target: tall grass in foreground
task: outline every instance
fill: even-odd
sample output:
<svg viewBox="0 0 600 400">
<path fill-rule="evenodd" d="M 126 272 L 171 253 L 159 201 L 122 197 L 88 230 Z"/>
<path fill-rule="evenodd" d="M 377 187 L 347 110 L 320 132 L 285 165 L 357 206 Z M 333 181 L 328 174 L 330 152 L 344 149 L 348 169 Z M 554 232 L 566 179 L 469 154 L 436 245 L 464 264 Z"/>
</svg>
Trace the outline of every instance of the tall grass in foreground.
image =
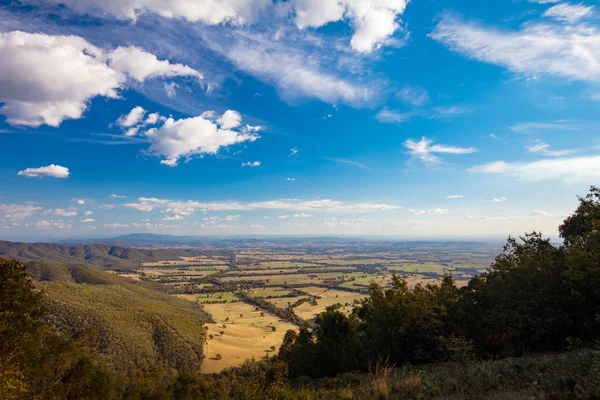
<svg viewBox="0 0 600 400">
<path fill-rule="evenodd" d="M 393 366 L 390 366 L 388 360 L 386 360 L 377 362 L 375 366 L 372 369 L 372 377 L 375 390 L 375 399 L 380 400 L 386 400 L 390 398 L 390 394 L 388 386 L 388 382 L 390 374 L 392 370 Z"/>
</svg>

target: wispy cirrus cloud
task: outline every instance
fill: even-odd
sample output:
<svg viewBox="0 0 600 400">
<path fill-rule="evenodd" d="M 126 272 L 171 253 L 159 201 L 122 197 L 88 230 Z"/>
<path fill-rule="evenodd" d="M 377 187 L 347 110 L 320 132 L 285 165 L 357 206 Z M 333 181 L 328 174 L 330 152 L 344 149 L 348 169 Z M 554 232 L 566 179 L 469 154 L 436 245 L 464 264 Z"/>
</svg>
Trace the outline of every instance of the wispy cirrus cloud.
<svg viewBox="0 0 600 400">
<path fill-rule="evenodd" d="M 374 118 L 383 123 L 395 123 L 400 124 L 409 120 L 416 114 L 412 112 L 401 112 L 393 110 L 387 109 L 381 109 Z"/>
<path fill-rule="evenodd" d="M 438 164 L 443 161 L 435 154 L 443 154 L 460 155 L 469 154 L 477 152 L 477 149 L 470 147 L 464 147 L 441 145 L 433 144 L 433 140 L 423 137 L 418 143 L 413 140 L 405 140 L 404 145 L 408 150 L 412 158 L 417 159 L 426 164 Z"/>
<path fill-rule="evenodd" d="M 597 27 L 582 23 L 578 24 L 564 24 L 540 21 L 523 24 L 519 30 L 502 30 L 467 21 L 454 15 L 446 14 L 430 35 L 433 39 L 445 45 L 452 50 L 472 59 L 504 67 L 516 73 L 531 76 L 542 74 L 587 82 L 600 83 L 600 71 L 597 67 L 600 63 L 600 32 Z"/>
<path fill-rule="evenodd" d="M 600 156 L 590 156 L 586 157 L 555 158 L 530 162 L 517 162 L 509 163 L 502 161 L 497 161 L 472 167 L 467 170 L 467 172 L 500 175 L 504 175 L 524 181 L 535 182 L 551 180 L 569 183 L 576 182 L 597 180 L 600 176 Z"/>
<path fill-rule="evenodd" d="M 178 201 L 165 199 L 140 197 L 136 203 L 128 203 L 124 205 L 127 208 L 135 209 L 139 211 L 149 212 L 157 210 L 166 213 L 175 214 L 185 216 L 190 215 L 196 212 L 237 211 L 262 210 L 281 210 L 313 212 L 321 211 L 342 212 L 349 212 L 388 211 L 398 209 L 402 207 L 393 205 L 372 203 L 349 203 L 327 199 L 303 201 L 297 200 L 277 200 L 257 202 L 220 202 L 206 203 L 195 201 Z"/>
<path fill-rule="evenodd" d="M 434 209 L 412 209 L 408 210 L 410 213 L 419 216 L 428 216 L 441 215 L 445 215 L 450 213 L 449 209 L 436 208 Z"/>
<path fill-rule="evenodd" d="M 365 164 L 351 159 L 334 157 L 326 157 L 323 159 L 330 161 L 332 161 L 338 163 L 352 166 L 357 168 L 362 169 L 369 171 L 371 171 L 371 169 Z"/>
<path fill-rule="evenodd" d="M 519 133 L 530 134 L 547 131 L 554 131 L 558 130 L 567 131 L 577 131 L 582 129 L 578 124 L 573 123 L 569 121 L 559 120 L 546 122 L 542 121 L 538 122 L 528 122 L 518 123 L 511 126 L 509 128 L 512 132 Z"/>
<path fill-rule="evenodd" d="M 43 209 L 42 207 L 37 206 L 29 204 L 0 204 L 0 220 L 18 221 L 24 219 L 29 218 Z"/>
<path fill-rule="evenodd" d="M 536 140 L 528 146 L 526 148 L 529 153 L 534 153 L 543 155 L 551 157 L 559 157 L 569 155 L 574 153 L 578 150 L 568 149 L 570 150 L 551 150 L 549 144 L 543 142 L 539 140 Z"/>
<path fill-rule="evenodd" d="M 572 23 L 578 22 L 579 20 L 593 16 L 595 12 L 593 6 L 586 6 L 582 4 L 576 4 L 560 3 L 546 10 L 543 14 L 543 16 L 553 18 L 557 20 Z"/>
<path fill-rule="evenodd" d="M 417 86 L 403 86 L 398 92 L 396 96 L 398 99 L 407 104 L 414 106 L 421 106 L 430 102 L 431 100 L 428 92 L 424 88 Z"/>
</svg>

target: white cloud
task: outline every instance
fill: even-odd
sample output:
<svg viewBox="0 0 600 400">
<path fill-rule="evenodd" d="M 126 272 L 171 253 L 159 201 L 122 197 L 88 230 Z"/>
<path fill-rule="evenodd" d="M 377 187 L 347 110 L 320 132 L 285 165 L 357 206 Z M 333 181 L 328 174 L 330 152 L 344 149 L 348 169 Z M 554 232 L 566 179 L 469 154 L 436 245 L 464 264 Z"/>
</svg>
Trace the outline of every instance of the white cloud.
<svg viewBox="0 0 600 400">
<path fill-rule="evenodd" d="M 292 148 L 289 153 L 288 157 L 293 157 L 298 155 L 299 151 L 297 148 Z"/>
<path fill-rule="evenodd" d="M 461 195 L 449 195 L 445 197 L 448 199 L 461 199 L 465 196 Z"/>
<path fill-rule="evenodd" d="M 363 105 L 369 102 L 375 94 L 374 88 L 375 84 L 367 85 L 359 83 L 357 79 L 343 79 L 331 73 L 332 69 L 327 65 L 322 65 L 330 62 L 328 56 L 312 54 L 303 49 L 297 48 L 289 44 L 278 43 L 262 38 L 243 37 L 233 47 L 226 49 L 214 48 L 226 55 L 236 67 L 259 78 L 264 81 L 277 87 L 282 97 L 289 100 L 293 100 L 306 97 L 316 99 L 329 104 L 345 103 L 357 106 Z M 222 42 L 216 45 L 222 47 Z"/>
<path fill-rule="evenodd" d="M 528 216 L 546 218 L 559 218 L 563 217 L 563 218 L 568 216 L 568 214 L 555 213 L 551 213 L 541 210 L 534 210 L 528 214 Z"/>
<path fill-rule="evenodd" d="M 150 125 L 154 125 L 160 121 L 160 120 L 164 120 L 163 121 L 167 118 L 161 116 L 158 112 L 154 112 L 156 113 L 150 113 L 144 121 L 143 124 L 145 126 Z"/>
<path fill-rule="evenodd" d="M 292 217 L 297 218 L 312 218 L 315 216 L 310 214 L 304 213 L 297 213 L 292 215 L 294 216 Z"/>
<path fill-rule="evenodd" d="M 238 112 L 231 110 L 227 110 L 223 115 L 219 117 L 216 121 L 219 125 L 221 129 L 225 129 L 225 130 L 239 127 L 241 123 L 242 117 Z"/>
<path fill-rule="evenodd" d="M 281 215 L 276 218 L 280 219 L 288 219 L 289 217 L 289 215 Z"/>
<path fill-rule="evenodd" d="M 286 181 L 291 181 L 291 182 L 295 181 L 295 178 L 289 177 L 288 178 L 287 176 Z"/>
<path fill-rule="evenodd" d="M 413 209 L 407 210 L 411 213 L 415 215 L 422 216 L 445 215 L 447 214 L 451 211 L 447 209 L 438 208 L 434 208 L 436 209 Z"/>
<path fill-rule="evenodd" d="M 399 124 L 407 121 L 412 118 L 415 114 L 408 112 L 400 112 L 392 110 L 387 109 L 383 109 L 374 117 L 379 121 L 385 123 L 397 123 Z"/>
<path fill-rule="evenodd" d="M 42 210 L 42 207 L 32 205 L 4 204 L 0 204 L 0 220 L 5 220 L 16 221 L 31 217 L 38 212 Z"/>
<path fill-rule="evenodd" d="M 473 59 L 505 67 L 514 72 L 530 76 L 540 74 L 555 75 L 574 80 L 593 82 L 600 82 L 600 31 L 596 27 L 585 24 L 569 25 L 544 22 L 525 23 L 520 30 L 514 31 L 499 30 L 482 26 L 474 23 L 462 21 L 451 16 L 446 16 L 438 24 L 431 37 L 453 50 Z"/>
<path fill-rule="evenodd" d="M 460 115 L 471 113 L 473 109 L 467 107 L 457 106 L 446 106 L 444 107 L 437 107 L 433 109 L 434 113 L 432 118 L 445 118 Z"/>
<path fill-rule="evenodd" d="M 85 205 L 85 199 L 78 199 L 76 200 L 77 204 L 81 205 Z"/>
<path fill-rule="evenodd" d="M 148 150 L 149 154 L 162 158 L 161 163 L 170 166 L 176 166 L 181 158 L 190 158 L 194 156 L 202 156 L 208 154 L 217 154 L 222 148 L 245 142 L 253 142 L 259 138 L 256 132 L 263 128 L 248 126 L 240 127 L 236 130 L 223 128 L 223 126 L 232 127 L 231 113 L 227 112 L 217 120 L 214 119 L 214 111 L 200 116 L 176 120 L 169 118 L 159 127 L 148 130 L 144 134 L 151 144 Z"/>
<path fill-rule="evenodd" d="M 128 228 L 131 226 L 127 224 L 111 223 L 113 224 L 105 224 L 104 227 L 112 229 L 123 229 Z"/>
<path fill-rule="evenodd" d="M 253 229 L 266 229 L 266 227 L 262 225 L 258 224 L 252 224 L 249 226 Z"/>
<path fill-rule="evenodd" d="M 585 6 L 582 4 L 572 4 L 562 3 L 554 6 L 546 10 L 543 14 L 546 18 L 547 17 L 553 18 L 560 21 L 564 21 L 570 23 L 574 23 L 584 18 L 592 16 L 594 13 L 594 6 Z"/>
<path fill-rule="evenodd" d="M 467 148 L 441 145 L 432 145 L 433 141 L 424 137 L 418 142 L 411 140 L 406 140 L 403 145 L 408 149 L 412 157 L 418 159 L 427 164 L 436 164 L 442 161 L 435 153 L 442 154 L 452 154 L 457 155 L 470 154 L 475 152 L 478 150 L 471 147 Z"/>
<path fill-rule="evenodd" d="M 78 214 L 77 210 L 72 207 L 66 210 L 61 208 L 44 210 L 43 214 L 46 215 L 55 215 L 65 217 L 70 217 L 77 216 Z"/>
<path fill-rule="evenodd" d="M 61 221 L 56 221 L 40 220 L 35 223 L 28 223 L 23 225 L 23 226 L 28 228 L 51 229 L 71 229 L 73 225 L 69 224 L 66 224 Z"/>
<path fill-rule="evenodd" d="M 33 177 L 37 178 L 48 177 L 58 178 L 60 179 L 69 177 L 70 173 L 68 168 L 58 165 L 52 164 L 47 166 L 36 168 L 28 168 L 24 170 L 18 172 L 18 176 Z"/>
<path fill-rule="evenodd" d="M 85 216 L 89 216 L 93 214 L 93 212 L 91 211 L 85 211 L 84 214 Z"/>
<path fill-rule="evenodd" d="M 113 193 L 114 194 L 110 194 L 109 197 L 113 199 L 124 199 L 128 197 L 124 195 L 121 195 Z"/>
<path fill-rule="evenodd" d="M 64 4 L 79 12 L 104 13 L 110 14 L 119 19 L 136 21 L 141 16 L 146 13 L 155 13 L 162 17 L 172 19 L 184 19 L 191 22 L 200 22 L 211 25 L 230 23 L 236 25 L 242 25 L 254 22 L 258 17 L 259 12 L 271 4 L 271 0 L 206 0 L 200 1 L 178 0 L 55 0 L 42 0 L 50 4 Z M 34 2 L 34 0 L 24 0 L 24 2 Z"/>
<path fill-rule="evenodd" d="M 492 202 L 497 203 L 503 203 L 507 201 L 507 198 L 505 197 L 501 197 L 499 198 L 494 198 L 490 201 Z"/>
<path fill-rule="evenodd" d="M 547 180 L 564 181 L 562 182 L 596 181 L 600 176 L 600 156 L 558 158 L 528 162 L 523 162 L 507 163 L 503 161 L 498 161 L 482 165 L 472 167 L 467 171 L 477 173 L 504 174 L 525 181 L 534 182 Z"/>
<path fill-rule="evenodd" d="M 179 76 L 194 77 L 200 80 L 203 79 L 203 75 L 199 72 L 186 65 L 178 64 L 172 64 L 167 60 L 160 60 L 153 54 L 146 52 L 141 48 L 134 46 L 129 47 L 118 47 L 107 55 L 109 65 L 123 77 L 129 77 L 139 82 L 143 82 L 147 79 L 162 77 L 174 77 Z"/>
<path fill-rule="evenodd" d="M 91 218 L 87 218 L 80 221 L 83 223 L 92 223 L 96 221 L 95 219 Z"/>
<path fill-rule="evenodd" d="M 370 169 L 366 164 L 353 160 L 344 158 L 332 157 L 325 157 L 325 160 L 333 161 L 342 164 L 350 165 L 358 168 L 370 171 Z"/>
<path fill-rule="evenodd" d="M 175 215 L 173 216 L 169 216 L 161 219 L 161 220 L 168 221 L 175 221 L 182 220 L 185 218 L 180 215 Z"/>
<path fill-rule="evenodd" d="M 284 210 L 302 212 L 315 212 L 319 211 L 342 212 L 364 212 L 387 211 L 398 209 L 402 207 L 387 204 L 365 203 L 346 203 L 327 199 L 302 201 L 298 200 L 275 200 L 259 202 L 242 203 L 238 202 L 204 203 L 193 201 L 177 201 L 164 199 L 140 197 L 137 203 L 129 203 L 124 205 L 125 207 L 147 212 L 158 210 L 162 212 L 171 213 L 181 215 L 190 215 L 195 212 L 222 211 L 274 210 Z"/>
<path fill-rule="evenodd" d="M 557 121 L 545 122 L 532 122 L 520 123 L 510 126 L 510 128 L 513 132 L 529 134 L 538 132 L 539 131 L 555 130 L 572 131 L 576 131 L 582 129 L 578 126 L 562 120 Z"/>
<path fill-rule="evenodd" d="M 329 23 L 345 19 L 349 21 L 354 30 L 351 45 L 354 50 L 363 53 L 367 53 L 383 44 L 392 34 L 401 28 L 397 22 L 398 16 L 404 13 L 408 1 L 402 0 L 294 0 L 293 5 L 295 12 L 295 21 L 298 28 L 303 29 L 307 27 L 320 27 Z"/>
<path fill-rule="evenodd" d="M 164 85 L 164 89 L 166 93 L 169 98 L 173 98 L 177 95 L 176 89 L 180 86 L 174 82 L 170 82 L 172 83 L 165 83 Z"/>
<path fill-rule="evenodd" d="M 117 123 L 120 127 L 125 128 L 129 128 L 141 122 L 146 112 L 143 107 L 139 106 L 135 106 L 128 114 L 123 115 L 118 118 Z"/>
<path fill-rule="evenodd" d="M 430 102 L 430 98 L 427 91 L 421 87 L 415 86 L 405 86 L 398 92 L 397 97 L 403 102 L 415 106 L 420 106 Z"/>
<path fill-rule="evenodd" d="M 550 145 L 547 144 L 538 140 L 537 140 L 525 148 L 530 153 L 536 153 L 552 157 L 559 157 L 575 153 L 575 150 L 566 150 L 556 151 L 550 150 Z"/>
<path fill-rule="evenodd" d="M 137 47 L 120 47 L 113 51 L 106 51 L 95 46 L 78 36 L 57 36 L 16 32 L 0 33 L 0 57 L 3 61 L 0 65 L 0 103 L 4 103 L 0 109 L 0 113 L 5 115 L 9 124 L 35 127 L 46 124 L 57 128 L 65 119 L 76 119 L 81 118 L 91 99 L 98 96 L 117 99 L 119 90 L 124 87 L 128 78 L 142 82 L 147 79 L 156 77 L 189 76 L 201 78 L 201 74 L 187 66 L 158 60 L 155 56 Z"/>
<path fill-rule="evenodd" d="M 241 166 L 246 167 L 257 167 L 261 165 L 261 162 L 259 161 L 255 161 L 253 162 L 245 162 L 241 164 Z"/>
</svg>

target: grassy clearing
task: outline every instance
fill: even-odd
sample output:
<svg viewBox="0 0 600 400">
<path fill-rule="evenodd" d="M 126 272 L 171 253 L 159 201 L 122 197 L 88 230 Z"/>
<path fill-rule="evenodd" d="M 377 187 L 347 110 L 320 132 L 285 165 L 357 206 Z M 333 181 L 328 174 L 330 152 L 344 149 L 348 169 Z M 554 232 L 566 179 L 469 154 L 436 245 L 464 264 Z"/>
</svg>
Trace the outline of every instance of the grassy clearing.
<svg viewBox="0 0 600 400">
<path fill-rule="evenodd" d="M 198 302 L 202 304 L 214 302 L 227 302 L 238 301 L 239 299 L 234 293 L 230 292 L 214 292 L 216 293 L 199 294 L 195 295 Z"/>
<path fill-rule="evenodd" d="M 285 334 L 288 329 L 297 329 L 294 325 L 282 320 L 275 316 L 242 302 L 237 303 L 204 305 L 204 309 L 214 317 L 216 323 L 207 325 L 209 335 L 213 335 L 213 339 L 209 338 L 205 350 L 206 357 L 202 366 L 202 372 L 207 373 L 218 372 L 225 368 L 242 364 L 244 360 L 252 358 L 259 359 L 269 355 L 276 354 Z M 271 351 L 271 346 L 275 346 L 275 351 Z M 217 354 L 221 354 L 221 359 L 217 359 Z"/>
</svg>

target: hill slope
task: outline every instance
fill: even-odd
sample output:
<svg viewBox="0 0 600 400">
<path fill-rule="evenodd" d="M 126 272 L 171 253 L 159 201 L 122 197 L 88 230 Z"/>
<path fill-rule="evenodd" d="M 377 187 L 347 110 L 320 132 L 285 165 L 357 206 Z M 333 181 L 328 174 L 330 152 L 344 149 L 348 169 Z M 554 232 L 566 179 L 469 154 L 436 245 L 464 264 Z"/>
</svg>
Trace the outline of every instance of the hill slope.
<svg viewBox="0 0 600 400">
<path fill-rule="evenodd" d="M 23 260 L 41 260 L 68 263 L 84 263 L 96 265 L 106 269 L 125 269 L 138 266 L 143 262 L 166 260 L 176 260 L 183 256 L 192 256 L 204 254 L 200 251 L 191 249 L 142 249 L 119 246 L 96 244 L 74 246 L 46 243 L 31 243 L 0 241 L 0 255 L 9 258 L 19 258 Z"/>
<path fill-rule="evenodd" d="M 142 282 L 135 282 L 103 271 L 93 266 L 52 263 L 35 261 L 26 264 L 38 287 L 44 291 L 49 309 L 48 322 L 59 330 L 82 338 L 96 350 L 100 357 L 118 370 L 124 371 L 133 366 L 140 368 L 161 364 L 164 368 L 199 370 L 202 361 L 204 333 L 203 324 L 209 317 L 198 304 L 177 298 L 155 289 L 154 285 Z"/>
</svg>

